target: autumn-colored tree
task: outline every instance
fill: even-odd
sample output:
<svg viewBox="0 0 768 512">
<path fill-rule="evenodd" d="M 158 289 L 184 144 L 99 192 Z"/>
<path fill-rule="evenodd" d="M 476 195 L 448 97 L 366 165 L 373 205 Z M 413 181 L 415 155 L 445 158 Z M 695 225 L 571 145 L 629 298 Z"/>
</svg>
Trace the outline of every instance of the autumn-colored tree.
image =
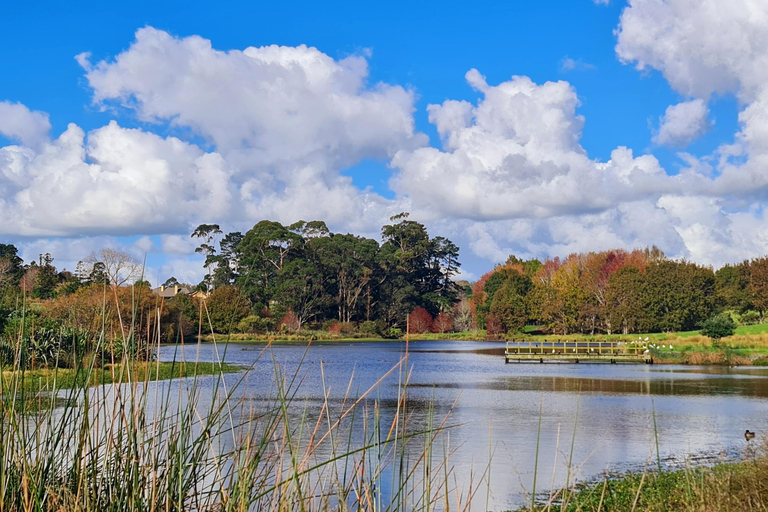
<svg viewBox="0 0 768 512">
<path fill-rule="evenodd" d="M 63 326 L 94 333 L 104 333 L 107 352 L 111 349 L 138 351 L 145 355 L 148 341 L 173 341 L 174 337 L 168 338 L 165 326 L 171 312 L 160 297 L 152 294 L 148 286 L 124 287 L 115 288 L 114 301 L 111 292 L 107 295 L 103 284 L 92 283 L 79 288 L 72 294 L 59 296 L 48 303 L 43 311 L 44 317 L 59 321 Z"/>
<path fill-rule="evenodd" d="M 502 323 L 495 317 L 491 315 L 487 318 L 486 325 L 486 331 L 487 335 L 497 335 L 505 333 Z"/>
<path fill-rule="evenodd" d="M 295 332 L 299 330 L 301 326 L 299 319 L 293 311 L 289 310 L 282 318 L 280 321 L 280 325 L 281 329 L 284 329 L 289 332 Z"/>
<path fill-rule="evenodd" d="M 487 305 L 486 307 L 487 294 L 485 290 L 486 284 L 488 280 L 494 272 L 493 270 L 482 275 L 480 279 L 474 284 L 471 303 L 471 314 L 474 318 L 480 328 L 484 328 L 487 314 Z"/>
<path fill-rule="evenodd" d="M 409 333 L 426 333 L 431 331 L 433 322 L 432 317 L 426 309 L 421 307 L 417 307 L 408 315 Z"/>
<path fill-rule="evenodd" d="M 586 295 L 582 297 L 581 305 L 579 313 L 580 330 L 594 334 L 599 329 L 607 332 L 612 330 L 606 311 L 606 294 L 610 278 L 620 269 L 629 266 L 645 273 L 647 265 L 647 260 L 644 252 L 639 250 L 628 252 L 621 249 L 594 253 L 590 253 L 580 256 L 581 265 L 580 274 L 580 286 Z"/>
<path fill-rule="evenodd" d="M 34 287 L 39 271 L 39 267 L 35 264 L 34 266 L 30 266 L 23 274 L 19 281 L 19 286 L 23 293 L 27 294 L 31 293 Z"/>
<path fill-rule="evenodd" d="M 451 332 L 453 329 L 453 319 L 447 314 L 441 311 L 435 318 L 433 322 L 432 331 L 438 333 L 442 333 Z"/>
<path fill-rule="evenodd" d="M 576 256 L 571 256 L 565 261 L 561 263 L 559 259 L 547 260 L 538 271 L 531 292 L 528 297 L 528 304 L 531 309 L 532 316 L 548 326 L 554 331 L 563 334 L 567 334 L 578 330 L 580 313 L 588 294 L 580 287 L 580 279 L 583 268 L 583 259 Z"/>
</svg>

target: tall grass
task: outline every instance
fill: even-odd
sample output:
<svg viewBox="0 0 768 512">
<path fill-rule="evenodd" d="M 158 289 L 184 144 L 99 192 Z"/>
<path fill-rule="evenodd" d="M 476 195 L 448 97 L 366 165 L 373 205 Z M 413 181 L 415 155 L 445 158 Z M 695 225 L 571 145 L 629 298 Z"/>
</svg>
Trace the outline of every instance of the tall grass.
<svg viewBox="0 0 768 512">
<path fill-rule="evenodd" d="M 185 378 L 174 382 L 153 380 L 153 372 L 136 373 L 136 364 L 160 364 L 145 358 L 159 348 L 159 339 L 152 348 L 128 351 L 111 366 L 113 385 L 88 387 L 102 362 L 96 356 L 75 365 L 75 386 L 63 391 L 53 374 L 47 394 L 33 393 L 25 382 L 31 376 L 19 358 L 0 383 L 0 512 L 33 511 L 171 511 L 194 510 L 236 511 L 415 510 L 466 510 L 474 490 L 462 492 L 449 483 L 451 472 L 447 457 L 436 456 L 449 418 L 438 418 L 430 408 L 415 417 L 407 399 L 409 373 L 408 354 L 372 387 L 355 394 L 351 383 L 341 403 L 331 398 L 325 382 L 319 412 L 295 400 L 304 375 L 301 366 L 288 373 L 277 361 L 267 345 L 256 360 L 272 360 L 273 375 L 267 400 L 246 400 L 246 371 L 239 375 L 225 374 L 223 365 L 213 377 L 187 373 L 191 361 L 174 360 L 175 367 Z M 400 389 L 394 413 L 384 416 L 377 392 L 384 379 L 397 375 Z M 122 346 L 134 347 L 133 328 L 124 329 Z M 96 354 L 106 346 L 106 332 L 95 334 Z M 226 358 L 227 345 L 215 342 L 219 365 Z"/>
<path fill-rule="evenodd" d="M 563 499 L 523 509 L 529 512 L 623 512 L 643 511 L 664 512 L 715 512 L 730 511 L 735 512 L 768 510 L 768 484 L 764 476 L 768 470 L 768 457 L 763 445 L 755 449 L 754 457 L 742 462 L 706 467 L 689 467 L 675 471 L 644 471 L 619 477 L 606 478 L 600 481 L 578 486 L 570 490 L 563 489 Z"/>
</svg>

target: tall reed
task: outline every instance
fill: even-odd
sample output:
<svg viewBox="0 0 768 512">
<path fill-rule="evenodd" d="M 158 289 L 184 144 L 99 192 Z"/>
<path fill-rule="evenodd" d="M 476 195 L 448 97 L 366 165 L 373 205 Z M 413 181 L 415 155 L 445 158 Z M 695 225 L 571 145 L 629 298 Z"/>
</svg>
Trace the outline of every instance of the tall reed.
<svg viewBox="0 0 768 512">
<path fill-rule="evenodd" d="M 32 393 L 24 383 L 29 373 L 21 363 L 22 337 L 18 337 L 16 362 L 2 374 L 0 386 L 0 512 L 33 511 L 171 511 L 194 510 L 238 511 L 413 510 L 464 510 L 469 502 L 460 496 L 453 507 L 447 455 L 439 456 L 434 443 L 443 443 L 448 418 L 437 418 L 430 408 L 415 421 L 407 396 L 409 373 L 407 354 L 370 388 L 354 394 L 351 383 L 340 405 L 324 387 L 319 413 L 295 400 L 305 371 L 301 365 L 289 373 L 276 361 L 269 344 L 257 356 L 257 361 L 271 360 L 274 374 L 266 400 L 247 400 L 247 369 L 240 374 L 196 375 L 171 382 L 154 381 L 149 370 L 139 379 L 136 364 L 160 364 L 146 358 L 159 350 L 159 337 L 142 350 L 131 326 L 120 332 L 122 347 L 129 347 L 120 358 L 105 352 L 108 342 L 105 329 L 93 336 L 94 355 L 76 362 L 77 386 L 68 390 L 58 389 L 56 371 L 52 370 L 46 393 Z M 397 376 L 399 390 L 395 412 L 384 417 L 376 391 L 384 380 Z M 110 367 L 118 384 L 89 387 L 98 366 Z M 225 360 L 227 345 L 213 340 L 219 364 Z M 196 361 L 185 361 L 177 351 L 172 363 L 177 370 Z"/>
</svg>

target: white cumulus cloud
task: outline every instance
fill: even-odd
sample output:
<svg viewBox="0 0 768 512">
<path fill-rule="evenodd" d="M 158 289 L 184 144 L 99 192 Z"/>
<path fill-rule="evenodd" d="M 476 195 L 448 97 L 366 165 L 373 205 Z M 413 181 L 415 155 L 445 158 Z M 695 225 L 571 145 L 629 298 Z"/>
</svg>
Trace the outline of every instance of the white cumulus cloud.
<svg viewBox="0 0 768 512">
<path fill-rule="evenodd" d="M 5 234 L 31 236 L 107 235 L 157 233 L 186 229 L 190 220 L 205 215 L 215 218 L 225 217 L 230 207 L 229 170 L 221 156 L 216 153 L 207 153 L 196 146 L 172 137 L 166 138 L 137 129 L 126 129 L 113 122 L 86 135 L 78 126 L 71 124 L 62 135 L 38 151 L 14 146 L 0 148 L 0 191 L 0 213 L 4 219 L 0 231 Z"/>
<path fill-rule="evenodd" d="M 478 219 L 544 217 L 600 211 L 629 199 L 656 193 L 659 187 L 671 186 L 671 180 L 652 156 L 634 157 L 631 150 L 618 147 L 607 164 L 591 160 L 579 143 L 584 119 L 575 113 L 579 101 L 574 89 L 565 81 L 536 84 L 526 77 L 515 77 L 496 86 L 490 86 L 475 69 L 467 73 L 468 82 L 485 96 L 476 105 L 452 100 L 428 107 L 430 121 L 434 123 L 443 141 L 443 150 L 428 148 L 400 151 L 391 162 L 399 170 L 391 182 L 395 191 L 410 198 L 416 210 L 427 213 Z"/>
<path fill-rule="evenodd" d="M 653 142 L 657 144 L 683 147 L 702 135 L 710 128 L 711 124 L 708 118 L 709 110 L 705 102 L 700 98 L 669 106 L 660 120 L 658 131 L 653 137 Z"/>
<path fill-rule="evenodd" d="M 211 140 L 220 152 L 235 160 L 242 169 L 264 173 L 273 168 L 284 171 L 310 165 L 323 165 L 322 171 L 330 172 L 366 157 L 385 157 L 402 147 L 426 144 L 426 137 L 415 132 L 413 116 L 414 92 L 397 85 L 367 83 L 368 67 L 364 56 L 352 56 L 337 61 L 315 48 L 278 46 L 250 47 L 243 50 L 220 51 L 212 48 L 210 41 L 197 36 L 178 38 L 152 27 L 138 30 L 133 45 L 113 59 L 92 65 L 82 58 L 96 103 L 115 101 L 136 111 L 142 119 L 167 121 L 176 126 L 189 128 Z"/>
<path fill-rule="evenodd" d="M 367 59 L 357 54 L 337 61 L 315 48 L 274 46 L 225 51 L 214 49 L 209 41 L 198 36 L 180 38 L 150 27 L 138 30 L 133 44 L 112 60 L 91 64 L 87 55 L 79 56 L 97 104 L 107 107 L 117 106 L 133 110 L 141 120 L 166 123 L 192 131 L 211 142 L 233 172 L 231 180 L 237 191 L 236 202 L 242 206 L 241 217 L 252 221 L 267 217 L 287 222 L 311 216 L 358 229 L 369 229 L 391 211 L 386 201 L 375 193 L 361 193 L 341 171 L 365 158 L 386 159 L 401 149 L 422 147 L 429 139 L 415 130 L 413 117 L 415 93 L 399 85 L 369 84 Z"/>
<path fill-rule="evenodd" d="M 371 191 L 360 191 L 341 171 L 365 158 L 386 159 L 400 149 L 420 147 L 428 138 L 414 129 L 414 92 L 398 85 L 367 83 L 367 61 L 361 55 L 335 60 L 314 48 L 273 46 L 226 51 L 215 50 L 209 41 L 197 36 L 179 38 L 149 27 L 136 32 L 136 41 L 112 60 L 91 64 L 86 53 L 77 57 L 93 90 L 94 103 L 119 113 L 125 107 L 150 124 L 143 129 L 124 129 L 115 122 L 87 133 L 73 124 L 53 142 L 41 137 L 49 128 L 47 116 L 17 104 L 0 104 L 14 113 L 14 120 L 0 118 L 0 130 L 18 139 L 23 145 L 0 148 L 0 211 L 7 220 L 0 229 L 2 233 L 29 236 L 50 235 L 180 233 L 203 221 L 246 228 L 264 217 L 289 222 L 302 218 L 319 218 L 357 230 L 370 229 L 399 208 Z M 179 137 L 188 138 L 190 130 L 210 141 L 210 150 L 176 137 L 161 137 L 149 131 L 156 122 L 166 122 L 177 128 Z"/>
<path fill-rule="evenodd" d="M 19 103 L 13 103 L 3 100 L 0 104 L 0 134 L 8 138 L 18 142 L 26 146 L 36 147 L 47 140 L 48 133 L 51 128 L 48 114 L 38 111 L 32 111 L 24 105 Z"/>
</svg>

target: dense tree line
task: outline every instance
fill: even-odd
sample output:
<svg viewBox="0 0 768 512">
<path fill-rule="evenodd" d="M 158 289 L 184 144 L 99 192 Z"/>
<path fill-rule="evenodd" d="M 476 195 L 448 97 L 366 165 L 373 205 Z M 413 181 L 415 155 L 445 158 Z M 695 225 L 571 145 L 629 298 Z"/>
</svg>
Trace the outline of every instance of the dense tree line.
<svg viewBox="0 0 768 512">
<path fill-rule="evenodd" d="M 380 240 L 349 234 L 332 233 L 322 221 L 300 222 L 286 226 L 274 221 L 262 220 L 245 233 L 223 233 L 217 224 L 202 224 L 192 233 L 204 258 L 205 278 L 197 286 L 185 285 L 186 292 L 171 298 L 158 296 L 142 278 L 140 263 L 127 253 L 105 248 L 80 262 L 74 272 L 57 270 L 52 255 L 42 253 L 37 260 L 24 263 L 13 245 L 0 244 L 0 332 L 8 343 L 20 335 L 28 336 L 30 345 L 40 345 L 39 338 L 19 332 L 20 305 L 31 300 L 43 306 L 25 310 L 27 324 L 46 328 L 49 335 L 57 328 L 78 332 L 104 332 L 112 350 L 132 350 L 150 341 L 173 341 L 202 332 L 270 333 L 278 331 L 321 330 L 339 334 L 398 335 L 408 325 L 412 332 L 445 332 L 484 329 L 490 334 L 517 333 L 529 324 L 549 333 L 626 334 L 642 332 L 695 330 L 714 318 L 721 324 L 735 314 L 742 323 L 762 322 L 768 309 L 768 256 L 714 269 L 687 261 L 669 259 L 657 248 L 595 252 L 545 260 L 510 258 L 473 283 L 453 281 L 459 268 L 457 247 L 448 239 L 429 235 L 425 227 L 402 213 L 382 228 Z M 194 288 L 205 291 L 205 299 L 187 294 Z M 172 276 L 164 285 L 180 285 Z M 129 339 L 133 346 L 121 346 Z"/>
<path fill-rule="evenodd" d="M 740 315 L 744 322 L 761 320 L 768 309 L 768 258 L 760 258 L 733 265 L 726 265 L 715 272 L 712 268 L 681 260 L 671 260 L 655 247 L 650 249 L 633 251 L 615 250 L 597 253 L 573 254 L 564 259 L 555 259 L 522 261 L 513 257 L 482 277 L 474 286 L 472 298 L 477 324 L 492 333 L 516 332 L 529 322 L 555 333 L 622 334 L 645 332 L 682 331 L 699 329 L 707 319 L 722 311 L 731 311 Z"/>
<path fill-rule="evenodd" d="M 262 220 L 244 234 L 238 232 L 223 234 L 217 224 L 200 225 L 191 235 L 200 241 L 199 252 L 205 255 L 204 265 L 208 272 L 203 283 L 205 288 L 212 291 L 210 300 L 217 304 L 219 295 L 227 293 L 229 304 L 248 304 L 232 312 L 232 323 L 245 322 L 256 328 L 278 325 L 294 330 L 309 326 L 328 326 L 336 322 L 343 324 L 368 323 L 367 329 L 381 333 L 403 326 L 409 313 L 416 308 L 424 308 L 432 317 L 451 310 L 459 298 L 459 290 L 452 279 L 459 268 L 458 247 L 445 237 L 430 237 L 424 225 L 409 219 L 407 214 L 399 214 L 381 229 L 381 241 L 350 234 L 332 233 L 322 221 L 298 222 L 287 227 L 275 221 Z"/>
</svg>

